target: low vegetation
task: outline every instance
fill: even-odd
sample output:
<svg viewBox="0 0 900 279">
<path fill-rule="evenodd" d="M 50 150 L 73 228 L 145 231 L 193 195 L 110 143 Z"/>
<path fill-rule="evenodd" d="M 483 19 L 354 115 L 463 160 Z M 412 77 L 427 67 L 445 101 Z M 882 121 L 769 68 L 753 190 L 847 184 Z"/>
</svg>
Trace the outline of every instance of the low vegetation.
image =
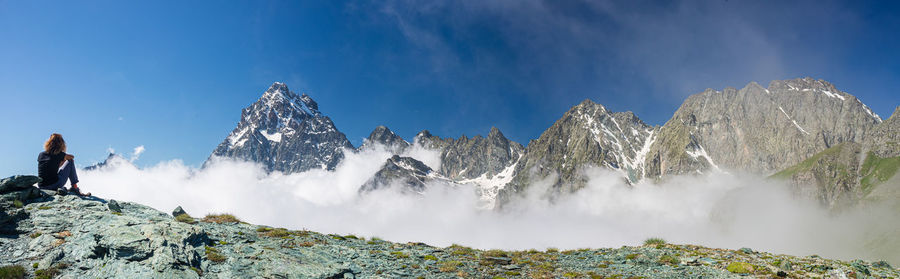
<svg viewBox="0 0 900 279">
<path fill-rule="evenodd" d="M 226 223 L 238 223 L 243 222 L 236 217 L 234 215 L 225 213 L 226 214 L 210 214 L 205 216 L 201 221 L 209 223 L 215 223 L 219 224 Z"/>
<path fill-rule="evenodd" d="M 221 254 L 219 250 L 213 247 L 209 246 L 205 246 L 205 254 L 207 258 L 211 261 L 216 262 L 224 262 L 227 258 Z"/>
<path fill-rule="evenodd" d="M 189 215 L 185 213 L 186 214 L 180 214 L 176 216 L 175 217 L 175 218 L 177 221 L 189 224 L 194 224 L 198 222 L 195 219 Z"/>
<path fill-rule="evenodd" d="M 753 273 L 755 269 L 753 265 L 748 263 L 740 262 L 732 262 L 725 268 L 729 271 L 733 273 L 742 274 L 746 274 Z"/>
<path fill-rule="evenodd" d="M 61 273 L 61 270 L 67 268 L 68 264 L 60 263 L 45 269 L 39 269 L 34 271 L 35 279 L 49 279 L 54 278 Z"/>
<path fill-rule="evenodd" d="M 0 279 L 20 279 L 25 278 L 25 268 L 20 265 L 9 265 L 7 266 L 0 267 Z"/>
<path fill-rule="evenodd" d="M 860 172 L 861 178 L 860 182 L 862 189 L 865 193 L 869 193 L 873 189 L 871 187 L 886 181 L 894 176 L 900 168 L 900 157 L 882 158 L 876 155 L 872 152 L 869 152 L 866 157 L 861 167 Z"/>
<path fill-rule="evenodd" d="M 654 238 L 649 238 L 644 241 L 643 244 L 646 245 L 661 245 L 666 244 L 666 241 L 664 239 L 660 238 L 652 237 Z"/>
</svg>

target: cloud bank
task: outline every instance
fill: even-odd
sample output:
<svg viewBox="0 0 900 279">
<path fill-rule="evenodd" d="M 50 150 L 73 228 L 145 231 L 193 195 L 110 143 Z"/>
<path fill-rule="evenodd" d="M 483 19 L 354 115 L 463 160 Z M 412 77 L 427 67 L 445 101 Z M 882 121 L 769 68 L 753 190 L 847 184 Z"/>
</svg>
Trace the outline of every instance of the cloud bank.
<svg viewBox="0 0 900 279">
<path fill-rule="evenodd" d="M 195 169 L 175 160 L 140 169 L 131 164 L 120 162 L 95 171 L 81 173 L 82 187 L 100 197 L 141 203 L 168 212 L 179 205 L 196 218 L 209 213 L 231 213 L 247 222 L 294 229 L 308 229 L 325 233 L 352 234 L 402 242 L 423 242 L 439 247 L 455 243 L 479 248 L 538 249 L 553 247 L 563 249 L 613 247 L 639 244 L 648 237 L 662 237 L 670 242 L 736 249 L 746 247 L 758 250 L 804 256 L 813 254 L 833 258 L 884 259 L 898 265 L 900 258 L 888 248 L 897 246 L 897 233 L 900 229 L 890 208 L 873 207 L 836 214 L 820 209 L 815 203 L 792 198 L 786 186 L 757 177 L 721 173 L 702 176 L 675 177 L 661 184 L 624 185 L 616 173 L 598 167 L 584 170 L 589 179 L 586 187 L 573 194 L 559 197 L 552 204 L 543 198 L 542 192 L 550 183 L 536 182 L 522 198 L 515 200 L 503 212 L 478 209 L 479 199 L 474 188 L 431 184 L 423 195 L 405 195 L 393 187 L 360 196 L 356 191 L 391 156 L 383 147 L 349 154 L 335 171 L 312 170 L 298 174 L 266 173 L 261 166 L 253 163 L 220 159 L 204 169 Z M 436 152 L 418 148 L 412 155 L 435 165 Z"/>
</svg>

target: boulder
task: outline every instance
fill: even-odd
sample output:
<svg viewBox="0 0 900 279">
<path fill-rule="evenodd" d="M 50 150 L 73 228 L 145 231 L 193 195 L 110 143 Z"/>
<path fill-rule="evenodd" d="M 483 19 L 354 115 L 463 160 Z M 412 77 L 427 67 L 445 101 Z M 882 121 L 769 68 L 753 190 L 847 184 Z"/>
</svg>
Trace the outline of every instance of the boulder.
<svg viewBox="0 0 900 279">
<path fill-rule="evenodd" d="M 179 206 L 175 208 L 172 213 L 172 216 L 178 216 L 183 214 L 187 214 L 183 209 L 181 206 Z"/>
<path fill-rule="evenodd" d="M 31 175 L 14 175 L 0 180 L 0 193 L 5 193 L 18 190 L 28 188 L 26 187 L 31 187 L 36 183 L 40 182 L 41 180 L 39 177 Z"/>
<path fill-rule="evenodd" d="M 108 209 L 112 212 L 119 213 L 123 212 L 122 211 L 121 207 L 116 200 L 110 199 L 107 203 L 107 205 Z"/>
</svg>

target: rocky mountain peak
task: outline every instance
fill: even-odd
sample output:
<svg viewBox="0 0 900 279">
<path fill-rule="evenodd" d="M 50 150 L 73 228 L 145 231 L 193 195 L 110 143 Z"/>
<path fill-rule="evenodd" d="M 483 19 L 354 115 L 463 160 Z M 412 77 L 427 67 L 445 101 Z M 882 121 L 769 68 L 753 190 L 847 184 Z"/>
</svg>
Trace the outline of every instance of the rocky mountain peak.
<svg viewBox="0 0 900 279">
<path fill-rule="evenodd" d="M 496 127 L 494 127 L 492 126 L 488 135 L 488 138 L 497 137 L 504 137 L 501 131 Z"/>
<path fill-rule="evenodd" d="M 271 111 L 282 117 L 289 117 L 293 113 L 305 113 L 314 116 L 319 116 L 318 105 L 314 100 L 305 93 L 298 95 L 290 90 L 286 84 L 279 82 L 275 82 L 266 90 L 260 99 L 267 107 Z"/>
<path fill-rule="evenodd" d="M 216 149 L 210 157 L 229 157 L 261 163 L 270 171 L 300 172 L 315 168 L 332 170 L 343 157 L 343 149 L 354 149 L 344 134 L 338 131 L 330 119 L 319 111 L 318 104 L 306 94 L 299 95 L 289 90 L 288 86 L 280 82 L 275 82 L 265 91 L 259 99 L 248 107 L 242 110 L 241 119 L 237 126 Z"/>
<path fill-rule="evenodd" d="M 399 153 L 406 148 L 410 146 L 410 144 L 392 131 L 388 127 L 381 125 L 379 125 L 371 132 L 369 136 L 365 139 L 363 145 L 359 148 L 362 149 L 377 143 L 389 148 L 395 153 Z"/>
<path fill-rule="evenodd" d="M 591 166 L 609 168 L 621 173 L 624 180 L 635 183 L 644 177 L 644 157 L 654 138 L 655 129 L 647 125 L 630 112 L 611 112 L 601 105 L 589 100 L 585 100 L 568 111 L 550 127 L 542 133 L 538 139 L 529 143 L 524 155 L 515 168 L 515 176 L 509 185 L 503 188 L 499 199 L 504 200 L 513 193 L 520 192 L 532 182 L 553 175 L 558 176 L 551 191 L 566 192 L 574 191 L 582 187 L 585 181 L 580 172 L 583 168 Z"/>
<path fill-rule="evenodd" d="M 580 103 L 570 109 L 567 113 L 580 114 L 593 114 L 597 112 L 607 113 L 606 109 L 603 105 L 596 103 L 589 99 L 585 99 Z"/>
</svg>

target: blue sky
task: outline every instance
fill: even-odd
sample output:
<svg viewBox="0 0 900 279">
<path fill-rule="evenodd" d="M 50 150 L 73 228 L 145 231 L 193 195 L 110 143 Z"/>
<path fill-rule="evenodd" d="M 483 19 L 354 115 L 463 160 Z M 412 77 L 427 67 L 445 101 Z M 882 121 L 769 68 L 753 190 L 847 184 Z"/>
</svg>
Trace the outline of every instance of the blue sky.
<svg viewBox="0 0 900 279">
<path fill-rule="evenodd" d="M 662 125 L 688 95 L 710 88 L 741 87 L 748 83 L 809 76 L 824 79 L 859 98 L 886 119 L 900 102 L 900 12 L 897 1 L 695 1 L 675 2 L 613 1 L 184 1 L 0 1 L 0 119 L 4 135 L 0 140 L 0 176 L 35 172 L 35 157 L 51 132 L 62 132 L 81 165 L 104 159 L 108 147 L 124 153 L 141 144 L 147 148 L 137 165 L 149 165 L 178 158 L 190 165 L 199 165 L 238 123 L 241 109 L 254 102 L 273 81 L 284 81 L 293 91 L 309 93 L 356 146 L 376 125 L 386 125 L 408 140 L 423 128 L 441 136 L 486 134 L 492 125 L 500 128 L 508 137 L 526 145 L 571 107 L 587 97 L 615 111 L 631 110 L 649 124 Z"/>
</svg>

